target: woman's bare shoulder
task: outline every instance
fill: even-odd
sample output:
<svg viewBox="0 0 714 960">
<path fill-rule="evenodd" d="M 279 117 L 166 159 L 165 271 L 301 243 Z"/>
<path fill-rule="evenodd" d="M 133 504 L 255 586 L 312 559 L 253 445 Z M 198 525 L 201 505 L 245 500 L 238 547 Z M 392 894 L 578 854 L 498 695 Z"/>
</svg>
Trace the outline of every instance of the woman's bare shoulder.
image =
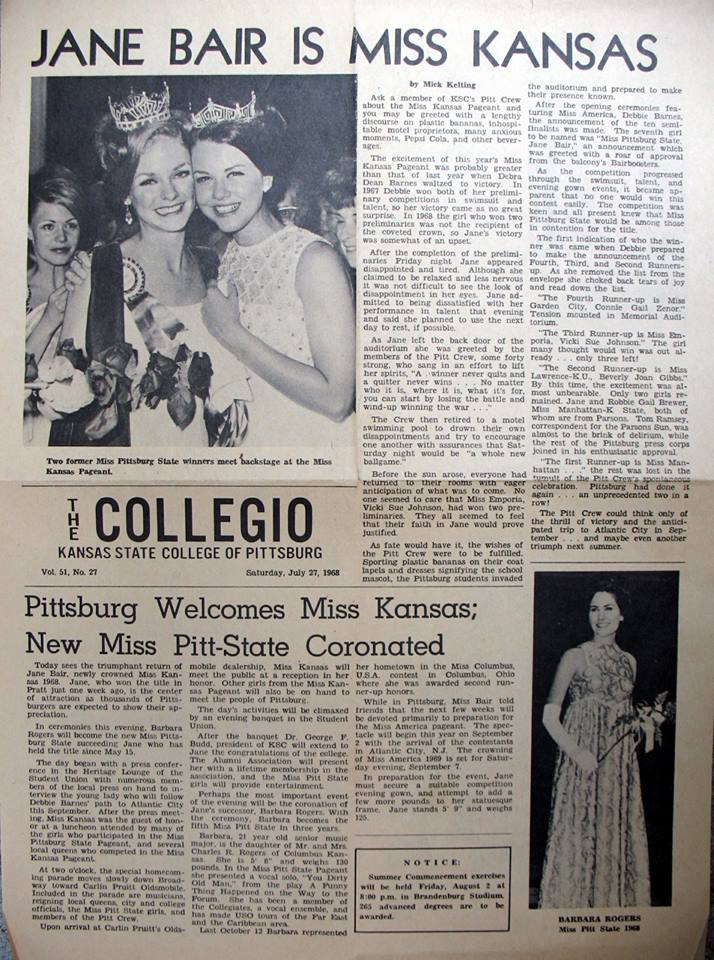
<svg viewBox="0 0 714 960">
<path fill-rule="evenodd" d="M 322 296 L 328 298 L 340 297 L 346 302 L 351 300 L 351 286 L 342 256 L 331 245 L 317 236 L 313 242 L 308 243 L 301 252 L 296 268 L 295 283 L 299 296 L 312 295 L 321 290 Z"/>
<path fill-rule="evenodd" d="M 341 267 L 342 259 L 331 243 L 316 235 L 312 238 L 308 238 L 298 260 L 298 273 L 302 269 L 306 269 L 326 267 Z"/>
<path fill-rule="evenodd" d="M 570 648 L 565 651 L 561 659 L 561 664 L 565 667 L 572 668 L 573 672 L 580 672 L 586 667 L 586 657 L 582 645 Z"/>
<path fill-rule="evenodd" d="M 564 700 L 572 678 L 585 670 L 586 664 L 585 656 L 581 647 L 574 647 L 565 651 L 561 658 L 556 671 L 548 698 L 548 703 L 561 705 Z"/>
</svg>

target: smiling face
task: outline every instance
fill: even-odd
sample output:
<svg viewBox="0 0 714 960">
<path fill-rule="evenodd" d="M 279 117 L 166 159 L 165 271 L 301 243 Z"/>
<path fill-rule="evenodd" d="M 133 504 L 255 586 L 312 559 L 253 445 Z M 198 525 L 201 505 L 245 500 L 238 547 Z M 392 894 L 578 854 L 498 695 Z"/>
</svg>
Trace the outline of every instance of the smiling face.
<svg viewBox="0 0 714 960">
<path fill-rule="evenodd" d="M 335 210 L 328 211 L 327 216 L 328 229 L 333 233 L 336 238 L 338 247 L 351 268 L 356 268 L 357 238 L 357 218 L 355 205 L 351 205 Z"/>
<path fill-rule="evenodd" d="M 76 250 L 80 235 L 80 226 L 75 216 L 63 204 L 40 201 L 37 205 L 29 223 L 29 237 L 32 242 L 35 256 L 39 259 L 53 266 L 63 266 L 67 264 Z"/>
<path fill-rule="evenodd" d="M 150 228 L 171 232 L 180 232 L 184 230 L 195 205 L 193 179 L 189 151 L 181 140 L 161 135 L 150 141 L 145 151 L 141 154 L 132 182 L 129 195 L 133 208 L 142 228 Z"/>
<path fill-rule="evenodd" d="M 595 640 L 608 641 L 614 638 L 618 628 L 623 619 L 616 597 L 608 591 L 598 591 L 593 595 L 589 609 L 589 621 Z"/>
<path fill-rule="evenodd" d="M 202 212 L 224 232 L 232 234 L 249 229 L 263 209 L 264 194 L 272 187 L 273 177 L 263 175 L 245 153 L 230 144 L 201 140 L 193 146 L 192 157 L 197 203 Z"/>
</svg>

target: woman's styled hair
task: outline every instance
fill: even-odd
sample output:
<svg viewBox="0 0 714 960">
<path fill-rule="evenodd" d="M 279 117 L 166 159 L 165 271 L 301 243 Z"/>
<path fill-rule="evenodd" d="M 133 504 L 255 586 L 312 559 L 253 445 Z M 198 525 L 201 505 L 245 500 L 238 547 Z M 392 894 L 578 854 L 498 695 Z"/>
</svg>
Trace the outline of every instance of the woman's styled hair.
<svg viewBox="0 0 714 960">
<path fill-rule="evenodd" d="M 44 165 L 29 178 L 28 209 L 28 221 L 31 220 L 39 204 L 43 202 L 64 206 L 78 222 L 81 236 L 87 228 L 88 209 L 85 191 L 79 179 L 69 168 L 55 164 Z"/>
<path fill-rule="evenodd" d="M 354 206 L 356 194 L 356 159 L 352 156 L 343 156 L 330 168 L 324 173 L 320 191 L 320 197 L 323 207 L 327 206 L 334 210 Z"/>
<path fill-rule="evenodd" d="M 78 249 L 88 249 L 92 244 L 90 207 L 84 187 L 75 173 L 68 168 L 57 164 L 47 164 L 30 176 L 28 198 L 28 223 L 30 222 L 40 203 L 57 204 L 64 206 L 77 221 L 79 228 L 79 236 Z M 37 265 L 32 242 L 28 242 L 27 255 L 27 270 L 31 270 Z"/>
<path fill-rule="evenodd" d="M 285 193 L 289 168 L 287 156 L 287 124 L 280 112 L 273 107 L 266 107 L 247 120 L 231 120 L 213 124 L 193 130 L 193 143 L 206 141 L 230 145 L 245 154 L 263 175 L 273 177 L 273 184 L 270 190 L 266 192 L 266 199 L 272 206 L 276 200 L 282 198 Z"/>
<path fill-rule="evenodd" d="M 120 219 L 124 212 L 124 202 L 129 193 L 140 158 L 156 138 L 163 137 L 179 140 L 188 150 L 190 146 L 190 130 L 187 117 L 180 112 L 172 112 L 171 116 L 164 120 L 149 122 L 127 133 L 117 128 L 113 116 L 107 115 L 101 120 L 95 132 L 95 147 L 104 175 L 104 187 L 105 197 L 110 213 Z"/>
<path fill-rule="evenodd" d="M 608 593 L 613 596 L 623 616 L 631 604 L 631 599 L 630 594 L 622 579 L 615 576 L 597 578 L 593 583 L 589 593 L 589 601 L 598 592 Z"/>
</svg>

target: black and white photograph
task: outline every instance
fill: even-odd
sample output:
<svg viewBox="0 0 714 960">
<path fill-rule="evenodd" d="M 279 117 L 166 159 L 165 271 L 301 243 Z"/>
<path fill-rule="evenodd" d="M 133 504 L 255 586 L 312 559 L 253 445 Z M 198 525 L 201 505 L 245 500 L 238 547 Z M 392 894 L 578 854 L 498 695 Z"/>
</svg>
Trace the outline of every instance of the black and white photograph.
<svg viewBox="0 0 714 960">
<path fill-rule="evenodd" d="M 535 573 L 531 792 L 530 907 L 545 909 L 666 906 L 671 904 L 672 846 L 679 572 L 666 570 L 623 572 L 541 572 Z"/>
<path fill-rule="evenodd" d="M 353 76 L 33 77 L 28 201 L 26 334 L 23 421 L 26 446 L 328 448 L 352 446 L 355 395 L 356 157 L 356 81 Z"/>
</svg>

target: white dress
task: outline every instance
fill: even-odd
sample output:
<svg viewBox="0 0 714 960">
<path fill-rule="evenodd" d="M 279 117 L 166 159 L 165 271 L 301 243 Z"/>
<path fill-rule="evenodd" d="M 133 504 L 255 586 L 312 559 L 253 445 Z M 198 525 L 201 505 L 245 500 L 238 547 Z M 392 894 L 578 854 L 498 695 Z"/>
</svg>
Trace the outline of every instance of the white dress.
<svg viewBox="0 0 714 960">
<path fill-rule="evenodd" d="M 226 293 L 229 281 L 234 284 L 238 292 L 241 322 L 246 329 L 276 351 L 291 359 L 314 366 L 302 302 L 296 291 L 295 281 L 299 259 L 306 247 L 315 242 L 326 242 L 316 235 L 291 224 L 256 244 L 242 247 L 234 240 L 230 242 L 221 261 L 218 286 Z M 254 400 L 250 407 L 250 424 L 245 447 L 319 447 L 325 449 L 354 446 L 354 416 L 337 423 L 292 401 L 261 378 L 248 372 Z"/>
</svg>

